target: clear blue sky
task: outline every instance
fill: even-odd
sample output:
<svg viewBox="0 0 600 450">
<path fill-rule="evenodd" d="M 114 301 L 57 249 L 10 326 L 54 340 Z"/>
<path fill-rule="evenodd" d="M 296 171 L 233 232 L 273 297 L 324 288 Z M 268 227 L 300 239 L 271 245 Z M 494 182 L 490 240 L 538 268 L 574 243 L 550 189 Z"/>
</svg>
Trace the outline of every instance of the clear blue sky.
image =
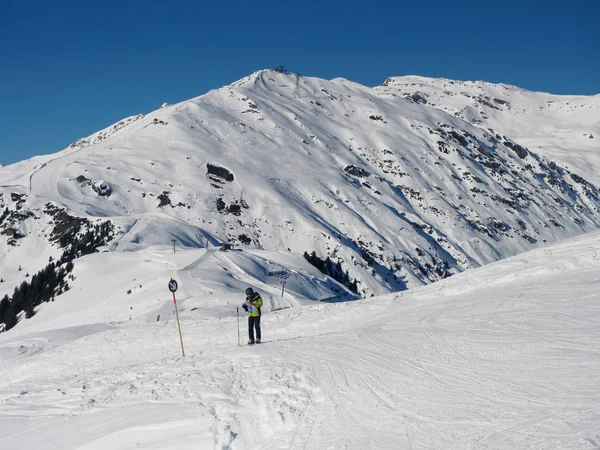
<svg viewBox="0 0 600 450">
<path fill-rule="evenodd" d="M 437 0 L 403 2 L 399 0 L 327 1 L 245 0 L 193 1 L 165 0 L 39 1 L 0 0 L 0 163 L 8 164 L 36 155 L 57 152 L 73 142 L 130 115 L 152 111 L 164 102 L 175 103 L 230 83 L 260 69 L 282 65 L 303 75 L 329 78 L 341 76 L 366 85 L 379 85 L 389 76 L 413 74 L 438 77 L 508 83 L 529 89 L 561 94 L 600 94 L 600 0 L 541 1 Z"/>
</svg>

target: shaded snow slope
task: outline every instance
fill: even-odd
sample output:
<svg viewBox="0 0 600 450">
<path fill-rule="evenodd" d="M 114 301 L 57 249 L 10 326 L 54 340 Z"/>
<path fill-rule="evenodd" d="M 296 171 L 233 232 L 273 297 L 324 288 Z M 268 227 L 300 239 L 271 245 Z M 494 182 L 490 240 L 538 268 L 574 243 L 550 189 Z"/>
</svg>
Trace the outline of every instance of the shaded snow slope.
<svg viewBox="0 0 600 450">
<path fill-rule="evenodd" d="M 583 177 L 512 141 L 512 132 L 500 137 L 464 116 L 457 117 L 396 93 L 396 82 L 375 90 L 340 78 L 331 81 L 265 70 L 202 96 L 140 116 L 129 118 L 78 142 L 58 153 L 0 168 L 0 209 L 9 213 L 0 223 L 0 272 L 7 282 L 0 284 L 0 296 L 7 294 L 62 250 L 47 238 L 62 231 L 47 211 L 48 205 L 94 221 L 108 220 L 115 225 L 115 238 L 107 246 L 115 251 L 135 251 L 154 245 L 170 245 L 174 239 L 179 247 L 200 248 L 228 241 L 238 246 L 275 251 L 307 252 L 341 265 L 363 297 L 397 291 L 424 284 L 531 249 L 535 245 L 558 240 L 598 228 L 600 221 L 600 197 L 595 186 Z M 527 125 L 544 130 L 546 117 L 537 117 Z M 589 113 L 589 126 L 599 116 L 593 109 Z M 558 113 L 547 120 L 554 124 L 564 117 Z M 568 149 L 578 158 L 579 143 Z M 507 130 L 521 123 L 506 121 Z"/>
<path fill-rule="evenodd" d="M 263 315 L 264 345 L 238 348 L 235 310 L 241 287 L 251 282 L 268 297 L 275 298 L 278 285 L 264 276 L 266 267 L 294 266 L 305 282 L 319 277 L 310 267 L 289 259 L 288 253 L 193 251 L 170 253 L 168 248 L 91 255 L 77 261 L 75 271 L 81 290 L 72 289 L 55 305 L 46 305 L 30 320 L 0 336 L 0 448 L 5 449 L 126 449 L 137 448 L 318 449 L 541 448 L 586 449 L 599 446 L 600 388 L 596 374 L 600 371 L 600 304 L 598 300 L 600 233 L 596 232 L 550 247 L 542 248 L 402 294 L 334 304 L 295 306 L 308 298 L 291 294 L 284 297 L 292 308 L 268 312 Z M 181 357 L 171 300 L 165 284 L 172 275 L 180 280 L 181 318 L 187 357 Z"/>
</svg>

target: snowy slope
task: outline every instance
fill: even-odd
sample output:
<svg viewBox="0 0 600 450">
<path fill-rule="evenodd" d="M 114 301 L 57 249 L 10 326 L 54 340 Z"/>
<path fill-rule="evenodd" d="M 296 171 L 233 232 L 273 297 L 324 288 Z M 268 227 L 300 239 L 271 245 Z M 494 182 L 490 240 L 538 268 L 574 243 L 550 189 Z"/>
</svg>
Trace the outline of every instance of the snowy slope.
<svg viewBox="0 0 600 450">
<path fill-rule="evenodd" d="M 128 449 L 133 448 L 304 449 L 535 448 L 583 449 L 600 447 L 600 395 L 600 310 L 598 296 L 600 198 L 597 187 L 598 96 L 572 99 L 528 92 L 507 86 L 405 77 L 389 79 L 383 87 L 369 88 L 340 78 L 332 81 L 262 70 L 237 82 L 191 100 L 123 120 L 58 152 L 0 168 L 0 298 L 49 263 L 70 252 L 99 226 L 109 224 L 106 242 L 94 241 L 100 252 L 76 258 L 68 289 L 36 308 L 36 315 L 0 335 L 0 449 Z M 258 289 L 265 300 L 263 326 L 265 344 L 258 347 L 238 347 L 236 310 L 248 285 Z M 339 263 L 358 284 L 362 300 L 304 260 L 304 251 Z M 181 283 L 177 296 L 187 357 L 181 357 L 171 295 L 166 286 L 171 276 Z M 230 252 L 216 250 L 224 240 L 235 244 Z M 245 341 L 245 319 L 241 318 L 241 340 Z"/>
<path fill-rule="evenodd" d="M 284 309 L 321 301 L 339 299 L 350 301 L 358 298 L 324 275 L 298 255 L 292 254 L 267 252 L 258 250 L 221 252 L 215 248 L 181 251 L 173 254 L 171 248 L 158 246 L 135 252 L 105 252 L 76 259 L 74 288 L 60 296 L 56 301 L 42 305 L 34 318 L 22 322 L 15 330 L 20 334 L 39 330 L 42 323 L 44 329 L 65 328 L 71 326 L 136 319 L 151 322 L 156 322 L 156 312 L 172 313 L 171 303 L 162 295 L 168 280 L 172 277 L 179 281 L 181 288 L 178 292 L 179 303 L 188 310 L 200 309 L 203 315 L 218 317 L 231 314 L 231 310 L 243 302 L 243 293 L 249 285 L 261 290 L 265 304 L 264 311 Z M 282 297 L 282 281 L 287 281 Z"/>
<path fill-rule="evenodd" d="M 551 247 L 545 247 L 411 291 L 353 302 L 310 304 L 304 294 L 286 293 L 285 301 L 305 302 L 305 306 L 267 312 L 263 317 L 264 344 L 258 347 L 237 347 L 235 307 L 240 300 L 240 286 L 259 285 L 266 298 L 278 298 L 278 282 L 265 277 L 265 266 L 293 266 L 304 281 L 320 279 L 310 266 L 266 252 L 246 251 L 226 253 L 210 250 L 185 250 L 173 254 L 167 246 L 134 252 L 99 253 L 76 260 L 77 285 L 57 302 L 44 305 L 32 319 L 0 336 L 0 448 L 5 449 L 223 449 L 324 449 L 535 448 L 588 449 L 599 447 L 600 399 L 600 305 L 598 301 L 600 260 L 600 232 L 594 232 Z M 180 280 L 179 302 L 186 356 L 182 359 L 167 281 L 172 276 Z"/>
<path fill-rule="evenodd" d="M 409 99 L 420 104 L 442 110 L 483 128 L 509 137 L 519 144 L 564 166 L 596 184 L 600 183 L 600 98 L 600 94 L 593 96 L 552 95 L 546 93 L 529 91 L 513 86 L 502 84 L 494 84 L 480 81 L 469 82 L 413 76 L 391 77 L 382 86 L 377 88 L 380 92 Z"/>
<path fill-rule="evenodd" d="M 500 138 L 474 123 L 413 101 L 380 88 L 372 89 L 343 79 L 327 80 L 265 70 L 197 98 L 128 119 L 77 142 L 63 151 L 0 168 L 0 209 L 9 212 L 0 224 L 0 272 L 6 282 L 0 284 L 0 296 L 9 293 L 61 251 L 56 238 L 63 230 L 48 212 L 62 209 L 72 216 L 90 219 L 90 226 L 109 220 L 115 227 L 115 236 L 108 246 L 112 251 L 133 251 L 175 242 L 181 248 L 203 248 L 226 240 L 242 247 L 301 254 L 314 252 L 318 258 L 339 262 L 362 296 L 389 293 L 424 284 L 555 241 L 596 229 L 600 221 L 600 197 L 594 184 L 537 154 L 533 148 L 525 150 L 516 145 L 510 133 Z M 573 145 L 573 160 L 579 159 L 579 146 Z M 592 109 L 589 120 L 596 120 L 599 114 Z"/>
</svg>

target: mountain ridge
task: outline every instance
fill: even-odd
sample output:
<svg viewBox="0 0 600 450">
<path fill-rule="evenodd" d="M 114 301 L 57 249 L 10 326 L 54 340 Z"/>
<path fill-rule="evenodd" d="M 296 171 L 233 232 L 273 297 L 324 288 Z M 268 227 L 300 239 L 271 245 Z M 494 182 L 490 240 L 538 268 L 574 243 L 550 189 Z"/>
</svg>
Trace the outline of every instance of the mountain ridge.
<svg viewBox="0 0 600 450">
<path fill-rule="evenodd" d="M 500 87 L 505 89 L 557 97 L 569 97 L 594 98 L 600 96 L 600 92 L 596 94 L 557 94 L 544 91 L 529 89 L 512 84 L 499 82 L 498 83 L 481 80 L 460 80 L 442 77 L 433 77 L 418 75 L 401 75 L 399 76 L 390 76 L 379 86 L 385 86 L 391 83 L 404 84 L 414 84 L 433 85 L 438 84 L 463 85 L 467 86 L 472 85 L 480 85 L 490 87 Z"/>
<path fill-rule="evenodd" d="M 39 271 L 41 260 L 59 256 L 62 250 L 46 238 L 58 225 L 46 212 L 50 203 L 72 217 L 83 217 L 92 223 L 112 222 L 116 236 L 106 244 L 112 251 L 133 251 L 175 240 L 179 246 L 191 248 L 228 241 L 236 246 L 311 255 L 340 264 L 363 296 L 384 294 L 435 281 L 455 273 L 525 251 L 533 245 L 556 241 L 598 228 L 600 221 L 600 199 L 597 188 L 584 176 L 557 163 L 487 123 L 471 123 L 468 113 L 456 114 L 453 104 L 422 102 L 437 92 L 396 89 L 392 85 L 369 88 L 338 77 L 331 81 L 263 69 L 229 85 L 194 98 L 121 121 L 76 142 L 61 152 L 3 167 L 0 171 L 0 209 L 10 211 L 0 224 L 1 270 L 11 280 L 0 285 L 0 294 L 7 294 L 27 277 L 15 268 L 34 247 L 40 256 L 26 270 Z M 492 101 L 489 114 L 508 111 L 504 104 Z M 458 91 L 452 98 L 469 99 Z"/>
<path fill-rule="evenodd" d="M 509 85 L 483 82 L 465 82 L 446 79 L 434 79 L 423 77 L 391 77 L 383 85 L 376 88 L 393 96 L 399 96 L 448 113 L 465 120 L 484 129 L 491 129 L 510 136 L 517 143 L 563 165 L 589 179 L 596 184 L 600 184 L 600 176 L 595 168 L 600 167 L 600 145 L 597 140 L 600 135 L 600 94 L 590 96 L 580 95 L 559 95 L 533 91 Z"/>
</svg>

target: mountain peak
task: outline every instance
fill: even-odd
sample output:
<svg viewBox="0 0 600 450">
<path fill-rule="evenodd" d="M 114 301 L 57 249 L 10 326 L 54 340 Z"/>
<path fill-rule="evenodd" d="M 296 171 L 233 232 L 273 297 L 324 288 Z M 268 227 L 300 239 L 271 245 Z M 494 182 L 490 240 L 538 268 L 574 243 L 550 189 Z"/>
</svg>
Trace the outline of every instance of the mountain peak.
<svg viewBox="0 0 600 450">
<path fill-rule="evenodd" d="M 402 290 L 521 252 L 536 244 L 553 241 L 594 229 L 600 224 L 600 196 L 588 172 L 565 150 L 564 142 L 575 142 L 578 150 L 592 148 L 600 134 L 588 107 L 581 116 L 579 104 L 546 103 L 551 97 L 522 95 L 495 85 L 473 84 L 414 76 L 390 78 L 384 87 L 371 88 L 341 79 L 329 81 L 266 68 L 208 94 L 124 120 L 70 146 L 67 150 L 0 171 L 0 208 L 9 208 L 9 214 L 0 225 L 0 249 L 7 255 L 0 265 L 14 275 L 15 284 L 23 281 L 16 261 L 27 257 L 27 248 L 40 248 L 40 259 L 55 255 L 58 240 L 36 241 L 41 236 L 54 236 L 57 228 L 55 216 L 110 221 L 117 231 L 109 249 L 129 251 L 177 241 L 188 247 L 203 246 L 207 240 L 272 251 L 291 251 L 304 255 L 328 275 L 334 275 L 366 296 Z M 577 134 L 538 134 L 542 126 L 566 124 L 571 116 Z M 556 158 L 547 151 L 561 148 Z"/>
</svg>

